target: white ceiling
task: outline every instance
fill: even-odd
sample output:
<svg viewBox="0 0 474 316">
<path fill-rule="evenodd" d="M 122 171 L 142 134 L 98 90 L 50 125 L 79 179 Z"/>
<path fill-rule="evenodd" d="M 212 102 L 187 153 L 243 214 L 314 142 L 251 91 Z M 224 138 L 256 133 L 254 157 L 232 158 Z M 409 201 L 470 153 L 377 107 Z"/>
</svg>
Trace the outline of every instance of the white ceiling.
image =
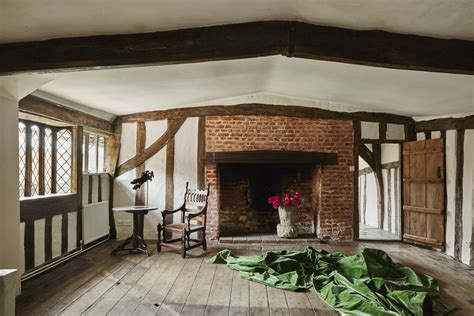
<svg viewBox="0 0 474 316">
<path fill-rule="evenodd" d="M 402 33 L 407 33 L 450 38 L 474 39 L 474 0 L 335 0 L 134 0 L 40 0 L 0 0 L 0 42 L 12 42 L 87 35 L 149 32 L 181 28 L 253 21 L 276 20 L 293 20 L 325 25 L 337 26 L 356 29 L 377 29 Z"/>
<path fill-rule="evenodd" d="M 44 92 L 87 106 L 117 115 L 154 110 L 213 104 L 264 103 L 308 106 L 346 111 L 362 110 L 378 112 L 385 112 L 415 116 L 434 115 L 442 115 L 474 112 L 474 76 L 448 74 L 390 69 L 276 56 L 256 58 L 175 65 L 90 71 L 55 74 L 56 78 L 39 89 Z"/>
</svg>

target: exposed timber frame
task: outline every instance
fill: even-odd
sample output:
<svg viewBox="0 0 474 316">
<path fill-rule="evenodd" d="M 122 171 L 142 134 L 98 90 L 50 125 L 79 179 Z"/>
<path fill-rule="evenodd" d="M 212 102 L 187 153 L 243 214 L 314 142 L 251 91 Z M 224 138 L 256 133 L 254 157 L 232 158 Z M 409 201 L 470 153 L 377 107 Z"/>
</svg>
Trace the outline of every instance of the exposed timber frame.
<svg viewBox="0 0 474 316">
<path fill-rule="evenodd" d="M 193 107 L 165 110 L 143 112 L 120 116 L 116 120 L 117 123 L 127 123 L 145 121 L 154 121 L 166 119 L 181 119 L 191 117 L 247 115 L 280 116 L 327 119 L 348 120 L 356 120 L 374 122 L 404 124 L 410 124 L 415 122 L 411 117 L 386 113 L 360 112 L 341 112 L 316 108 L 312 108 L 300 106 L 288 105 L 256 104 L 239 104 L 226 106 L 220 105 Z"/>
<path fill-rule="evenodd" d="M 421 132 L 442 131 L 451 130 L 470 129 L 474 129 L 474 115 L 458 118 L 446 118 L 436 119 L 424 121 L 419 121 L 415 123 L 416 132 Z"/>
<path fill-rule="evenodd" d="M 109 134 L 113 134 L 113 123 L 108 121 L 86 113 L 65 107 L 49 101 L 40 98 L 35 96 L 30 95 L 19 101 L 19 110 L 22 112 L 31 114 L 75 125 L 80 125 L 85 126 L 103 133 Z"/>
<path fill-rule="evenodd" d="M 374 30 L 355 30 L 290 21 L 263 21 L 164 31 L 150 33 L 92 36 L 69 38 L 61 38 L 39 41 L 0 44 L 0 74 L 28 73 L 35 72 L 98 69 L 150 65 L 159 65 L 211 61 L 277 55 L 381 67 L 412 70 L 467 74 L 474 74 L 474 61 L 471 56 L 474 49 L 474 41 L 451 39 L 442 39 L 424 36 L 410 35 Z"/>
<path fill-rule="evenodd" d="M 138 166 L 143 163 L 161 150 L 174 136 L 182 125 L 186 119 L 184 118 L 180 118 L 182 119 L 170 120 L 167 129 L 160 138 L 159 138 L 139 155 L 136 155 L 123 163 L 117 168 L 115 172 L 115 176 L 118 176 L 137 167 Z"/>
</svg>

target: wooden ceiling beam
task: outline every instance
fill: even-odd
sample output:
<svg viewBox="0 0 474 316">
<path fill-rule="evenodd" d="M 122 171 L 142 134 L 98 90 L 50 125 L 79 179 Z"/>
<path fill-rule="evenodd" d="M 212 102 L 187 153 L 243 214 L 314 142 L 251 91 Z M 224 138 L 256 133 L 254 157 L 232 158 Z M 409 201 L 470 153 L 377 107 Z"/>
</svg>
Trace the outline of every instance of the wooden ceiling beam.
<svg viewBox="0 0 474 316">
<path fill-rule="evenodd" d="M 116 123 L 125 123 L 145 121 L 153 121 L 167 119 L 174 119 L 192 117 L 218 116 L 229 115 L 254 115 L 277 116 L 282 116 L 326 119 L 355 120 L 401 124 L 409 124 L 414 122 L 411 117 L 386 113 L 360 112 L 340 112 L 316 108 L 300 106 L 263 104 L 240 104 L 236 105 L 220 105 L 193 107 L 135 113 L 117 117 Z"/>
<path fill-rule="evenodd" d="M 193 28 L 150 33 L 62 38 L 30 42 L 0 44 L 0 75 L 21 73 L 101 69 L 137 66 L 174 64 L 278 55 L 399 69 L 465 74 L 474 74 L 474 42 L 466 40 L 444 39 L 379 31 L 364 31 L 316 25 L 301 22 L 283 21 L 266 21 Z"/>
<path fill-rule="evenodd" d="M 113 134 L 113 123 L 89 114 L 65 107 L 59 105 L 34 96 L 30 95 L 19 101 L 19 108 L 20 112 L 31 114 L 46 118 L 61 121 L 73 125 L 80 125 L 109 134 Z"/>
</svg>

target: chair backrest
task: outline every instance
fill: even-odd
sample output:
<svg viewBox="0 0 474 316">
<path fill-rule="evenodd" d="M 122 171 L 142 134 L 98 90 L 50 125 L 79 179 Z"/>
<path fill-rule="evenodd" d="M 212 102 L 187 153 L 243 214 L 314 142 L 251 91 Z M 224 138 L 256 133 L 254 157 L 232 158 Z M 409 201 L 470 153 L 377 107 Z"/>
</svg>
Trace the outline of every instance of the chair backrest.
<svg viewBox="0 0 474 316">
<path fill-rule="evenodd" d="M 207 189 L 203 190 L 195 189 L 189 189 L 188 186 L 188 181 L 186 184 L 185 196 L 184 197 L 185 203 L 185 207 L 186 211 L 193 212 L 198 212 L 206 208 L 208 203 L 209 190 L 209 186 L 208 184 Z"/>
</svg>

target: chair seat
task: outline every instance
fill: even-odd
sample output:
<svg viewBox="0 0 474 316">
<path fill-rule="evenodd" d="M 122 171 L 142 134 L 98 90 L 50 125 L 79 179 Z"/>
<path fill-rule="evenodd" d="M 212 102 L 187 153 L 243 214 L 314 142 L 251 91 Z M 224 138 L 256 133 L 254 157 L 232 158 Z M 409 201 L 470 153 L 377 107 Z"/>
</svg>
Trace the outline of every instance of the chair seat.
<svg viewBox="0 0 474 316">
<path fill-rule="evenodd" d="M 177 223 L 173 224 L 169 224 L 163 227 L 163 230 L 167 231 L 171 231 L 182 232 L 183 229 L 188 226 L 186 223 Z M 191 231 L 192 230 L 205 228 L 204 227 L 203 225 L 195 224 L 190 224 Z"/>
</svg>

